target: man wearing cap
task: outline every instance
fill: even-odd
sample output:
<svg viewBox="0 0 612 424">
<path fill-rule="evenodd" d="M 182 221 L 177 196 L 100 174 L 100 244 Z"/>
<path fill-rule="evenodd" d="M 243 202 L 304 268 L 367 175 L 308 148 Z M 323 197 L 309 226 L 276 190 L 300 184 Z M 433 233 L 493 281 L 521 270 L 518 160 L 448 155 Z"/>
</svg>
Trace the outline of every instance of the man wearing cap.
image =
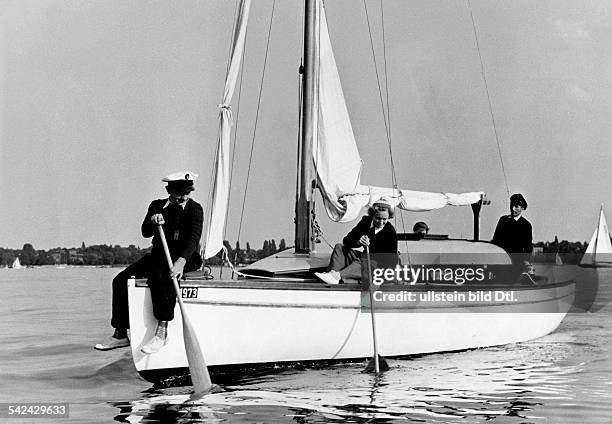
<svg viewBox="0 0 612 424">
<path fill-rule="evenodd" d="M 494 233 L 492 242 L 503 249 L 511 255 L 513 264 L 518 265 L 530 266 L 529 261 L 533 249 L 532 242 L 532 226 L 522 215 L 523 211 L 527 208 L 527 203 L 524 197 L 520 194 L 513 194 L 510 198 L 510 215 L 505 215 L 500 218 Z"/>
<path fill-rule="evenodd" d="M 151 201 L 141 227 L 142 235 L 147 238 L 153 237 L 151 252 L 146 254 L 139 260 L 122 271 L 113 280 L 111 325 L 116 330 L 108 340 L 95 346 L 96 350 L 109 350 L 129 346 L 127 331 L 129 327 L 129 317 L 127 293 L 127 280 L 133 276 L 137 278 L 147 278 L 152 300 L 153 313 L 159 324 L 154 337 L 142 347 L 143 353 L 149 354 L 158 351 L 166 344 L 167 322 L 173 320 L 176 298 L 171 277 L 180 278 L 183 273 L 198 269 L 202 263 L 198 248 L 203 226 L 203 210 L 200 204 L 189 198 L 194 185 L 197 174 L 186 171 L 170 174 L 161 180 L 166 183 L 167 198 Z M 157 227 L 160 223 L 163 228 L 174 266 L 169 269 Z"/>
<path fill-rule="evenodd" d="M 351 283 L 361 279 L 362 272 L 361 265 L 361 252 L 357 250 L 367 245 L 374 259 L 373 266 L 393 268 L 397 265 L 398 251 L 397 234 L 389 219 L 393 217 L 393 209 L 388 199 L 382 198 L 368 209 L 368 215 L 363 217 L 359 223 L 344 237 L 343 242 L 336 244 L 331 256 L 328 272 L 314 274 L 327 284 Z"/>
</svg>

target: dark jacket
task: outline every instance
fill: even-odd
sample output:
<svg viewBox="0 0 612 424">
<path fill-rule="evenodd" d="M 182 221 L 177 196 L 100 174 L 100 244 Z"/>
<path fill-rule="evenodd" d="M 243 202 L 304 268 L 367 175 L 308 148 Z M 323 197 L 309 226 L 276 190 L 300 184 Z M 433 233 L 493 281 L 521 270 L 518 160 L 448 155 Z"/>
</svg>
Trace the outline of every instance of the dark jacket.
<svg viewBox="0 0 612 424">
<path fill-rule="evenodd" d="M 147 238 L 153 236 L 153 245 L 152 254 L 157 257 L 164 256 L 162 243 L 155 224 L 150 222 L 151 216 L 158 213 L 163 214 L 165 223 L 163 227 L 173 262 L 180 257 L 185 258 L 190 266 L 186 265 L 186 269 L 197 269 L 201 263 L 201 259 L 198 248 L 202 232 L 203 222 L 203 210 L 200 204 L 192 199 L 188 199 L 184 209 L 178 205 L 170 204 L 164 209 L 164 205 L 168 202 L 168 198 L 154 200 L 150 205 L 141 227 L 142 235 Z"/>
<path fill-rule="evenodd" d="M 499 220 L 495 230 L 492 242 L 503 249 L 512 254 L 512 259 L 515 263 L 520 260 L 528 260 L 533 250 L 532 241 L 532 226 L 522 215 L 517 221 L 510 215 L 503 215 Z"/>
<path fill-rule="evenodd" d="M 398 254 L 398 243 L 397 234 L 392 224 L 388 221 L 385 225 L 378 233 L 374 234 L 374 228 L 371 226 L 373 217 L 369 216 L 364 216 L 358 224 L 344 237 L 343 242 L 344 246 L 351 248 L 355 248 L 359 247 L 359 240 L 363 235 L 367 235 L 370 240 L 369 250 L 372 255 L 380 266 L 393 267 L 397 264 Z"/>
</svg>

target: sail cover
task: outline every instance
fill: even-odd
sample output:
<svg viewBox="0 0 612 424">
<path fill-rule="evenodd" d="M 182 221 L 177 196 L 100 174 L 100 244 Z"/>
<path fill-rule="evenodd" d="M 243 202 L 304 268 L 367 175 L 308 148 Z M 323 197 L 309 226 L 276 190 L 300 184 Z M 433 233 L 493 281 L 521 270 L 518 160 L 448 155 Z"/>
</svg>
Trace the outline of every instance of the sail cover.
<svg viewBox="0 0 612 424">
<path fill-rule="evenodd" d="M 324 6 L 318 0 L 317 5 L 317 19 L 315 57 L 319 58 L 316 65 L 317 79 L 315 98 L 318 108 L 315 136 L 313 148 L 313 160 L 317 175 L 318 184 L 324 201 L 325 208 L 331 220 L 342 222 L 354 221 L 360 214 L 363 207 L 372 204 L 383 196 L 388 198 L 393 205 L 405 210 L 418 212 L 438 209 L 448 205 L 461 206 L 478 202 L 485 192 L 472 192 L 459 194 L 451 193 L 438 193 L 415 191 L 397 188 L 387 188 L 362 185 L 360 181 L 362 162 L 357 147 L 344 97 L 328 31 Z"/>
<path fill-rule="evenodd" d="M 232 117 L 230 105 L 239 73 L 244 48 L 247 24 L 250 6 L 250 0 L 242 0 L 240 6 L 236 24 L 231 53 L 230 64 L 227 73 L 222 103 L 219 105 L 220 111 L 220 119 L 218 135 L 217 154 L 215 161 L 215 174 L 213 186 L 213 195 L 211 203 L 211 212 L 207 224 L 206 231 L 203 235 L 204 257 L 206 259 L 214 256 L 223 248 L 223 236 L 227 213 L 229 194 L 229 182 L 230 144 Z"/>
</svg>

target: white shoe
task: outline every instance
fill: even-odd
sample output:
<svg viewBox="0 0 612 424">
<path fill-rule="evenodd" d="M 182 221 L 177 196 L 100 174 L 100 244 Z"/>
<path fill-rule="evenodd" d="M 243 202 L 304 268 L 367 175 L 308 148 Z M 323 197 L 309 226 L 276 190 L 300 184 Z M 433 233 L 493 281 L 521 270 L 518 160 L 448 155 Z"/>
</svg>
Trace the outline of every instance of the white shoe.
<svg viewBox="0 0 612 424">
<path fill-rule="evenodd" d="M 108 340 L 102 343 L 98 343 L 93 347 L 97 350 L 103 351 L 126 347 L 130 346 L 130 342 L 127 337 L 118 339 L 113 337 L 109 337 Z"/>
<path fill-rule="evenodd" d="M 144 345 L 142 346 L 141 351 L 146 354 L 152 354 L 157 352 L 163 347 L 167 344 L 167 336 L 166 338 L 162 338 L 156 335 Z"/>
<path fill-rule="evenodd" d="M 322 280 L 324 282 L 331 285 L 336 285 L 340 283 L 340 273 L 336 271 L 328 271 L 330 272 L 319 273 L 315 273 L 315 276 Z"/>
</svg>

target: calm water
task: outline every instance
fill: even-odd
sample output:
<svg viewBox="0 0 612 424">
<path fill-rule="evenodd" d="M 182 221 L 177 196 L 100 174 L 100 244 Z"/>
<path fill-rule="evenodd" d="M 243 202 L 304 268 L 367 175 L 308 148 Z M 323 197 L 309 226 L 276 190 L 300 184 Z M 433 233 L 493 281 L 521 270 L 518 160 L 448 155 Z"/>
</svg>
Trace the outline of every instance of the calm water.
<svg viewBox="0 0 612 424">
<path fill-rule="evenodd" d="M 361 372 L 364 364 L 341 365 L 320 369 L 293 370 L 243 378 L 223 387 L 224 391 L 189 401 L 190 387 L 155 390 L 135 372 L 128 350 L 99 353 L 91 347 L 109 334 L 110 281 L 119 269 L 87 268 L 0 270 L 0 321 L 3 325 L 0 354 L 0 402 L 70 402 L 70 420 L 37 420 L 33 422 L 177 422 L 295 422 L 299 423 L 360 422 L 483 423 L 612 423 L 612 363 L 610 342 L 612 335 L 612 269 L 584 270 L 573 267 L 556 268 L 554 274 L 574 276 L 584 289 L 580 295 L 580 304 L 590 312 L 577 310 L 568 315 L 556 333 L 537 340 L 508 346 L 390 361 L 391 369 L 379 379 Z M 9 423 L 21 422 L 10 418 Z"/>
</svg>

